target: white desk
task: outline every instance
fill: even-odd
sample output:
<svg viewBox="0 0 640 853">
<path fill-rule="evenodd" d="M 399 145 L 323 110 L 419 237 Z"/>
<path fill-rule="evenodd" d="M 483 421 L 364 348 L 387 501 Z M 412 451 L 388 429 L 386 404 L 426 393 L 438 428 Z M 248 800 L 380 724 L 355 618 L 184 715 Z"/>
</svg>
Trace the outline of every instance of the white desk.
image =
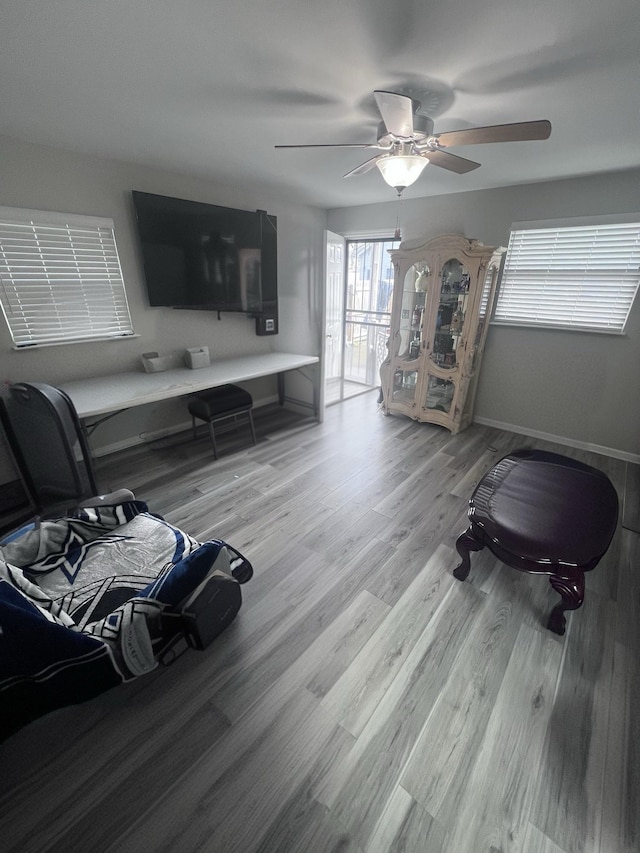
<svg viewBox="0 0 640 853">
<path fill-rule="evenodd" d="M 283 378 L 284 372 L 316 364 L 320 361 L 317 356 L 270 352 L 262 354 L 216 361 L 209 366 L 195 369 L 184 367 L 156 373 L 128 372 L 90 379 L 73 381 L 59 385 L 71 399 L 81 419 L 108 414 L 141 405 L 188 394 L 230 383 L 240 382 L 274 374 L 278 375 L 278 391 L 281 403 L 285 401 Z M 318 379 L 312 381 L 314 414 L 318 417 Z"/>
</svg>

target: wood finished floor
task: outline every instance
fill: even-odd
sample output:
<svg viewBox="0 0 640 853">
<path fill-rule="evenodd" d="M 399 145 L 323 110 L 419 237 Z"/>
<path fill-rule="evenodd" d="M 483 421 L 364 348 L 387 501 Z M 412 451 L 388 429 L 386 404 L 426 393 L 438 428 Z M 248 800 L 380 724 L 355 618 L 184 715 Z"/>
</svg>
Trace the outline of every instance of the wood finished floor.
<svg viewBox="0 0 640 853">
<path fill-rule="evenodd" d="M 202 539 L 224 538 L 251 558 L 256 574 L 243 589 L 244 605 L 233 625 L 205 652 L 189 651 L 172 666 L 78 706 L 60 710 L 28 726 L 0 747 L 0 850 L 5 851 L 144 851 L 258 853 L 578 853 L 637 853 L 640 849 L 640 638 L 640 534 L 621 525 L 607 556 L 588 578 L 585 605 L 568 617 L 568 630 L 562 639 L 543 627 L 557 597 L 545 580 L 504 568 L 487 552 L 473 555 L 470 579 L 463 584 L 451 577 L 458 560 L 453 543 L 466 524 L 467 498 L 480 475 L 511 448 L 532 445 L 567 453 L 606 470 L 622 496 L 631 481 L 622 462 L 475 425 L 460 435 L 378 412 L 375 392 L 329 408 L 324 424 L 257 411 L 258 446 L 247 448 L 241 431 L 220 440 L 221 458 L 213 462 L 205 433 L 196 443 L 183 436 L 100 460 L 101 486 L 128 486 L 155 511 Z"/>
</svg>

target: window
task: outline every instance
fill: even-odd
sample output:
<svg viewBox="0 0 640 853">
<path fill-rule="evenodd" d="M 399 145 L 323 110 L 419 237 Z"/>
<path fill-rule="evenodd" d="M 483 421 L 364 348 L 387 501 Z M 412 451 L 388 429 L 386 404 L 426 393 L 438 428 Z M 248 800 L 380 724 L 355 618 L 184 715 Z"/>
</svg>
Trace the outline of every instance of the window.
<svg viewBox="0 0 640 853">
<path fill-rule="evenodd" d="M 0 302 L 15 345 L 19 348 L 36 345 L 118 337 L 133 335 L 133 330 L 116 245 L 112 220 L 14 208 L 0 208 Z"/>
<path fill-rule="evenodd" d="M 496 323 L 617 333 L 623 332 L 640 280 L 640 216 L 634 222 L 596 221 L 591 217 L 559 223 L 516 223 L 512 228 L 494 319 Z"/>
</svg>

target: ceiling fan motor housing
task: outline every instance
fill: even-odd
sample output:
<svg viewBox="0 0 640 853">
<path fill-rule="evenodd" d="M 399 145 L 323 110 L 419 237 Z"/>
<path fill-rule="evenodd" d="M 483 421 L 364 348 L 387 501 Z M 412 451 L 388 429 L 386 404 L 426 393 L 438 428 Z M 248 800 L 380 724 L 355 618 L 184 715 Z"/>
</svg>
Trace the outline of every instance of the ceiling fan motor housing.
<svg viewBox="0 0 640 853">
<path fill-rule="evenodd" d="M 413 117 L 413 133 L 409 136 L 397 136 L 388 131 L 384 121 L 381 121 L 378 125 L 377 138 L 379 144 L 388 144 L 397 140 L 402 141 L 423 142 L 433 135 L 434 121 L 426 115 L 415 114 Z"/>
</svg>

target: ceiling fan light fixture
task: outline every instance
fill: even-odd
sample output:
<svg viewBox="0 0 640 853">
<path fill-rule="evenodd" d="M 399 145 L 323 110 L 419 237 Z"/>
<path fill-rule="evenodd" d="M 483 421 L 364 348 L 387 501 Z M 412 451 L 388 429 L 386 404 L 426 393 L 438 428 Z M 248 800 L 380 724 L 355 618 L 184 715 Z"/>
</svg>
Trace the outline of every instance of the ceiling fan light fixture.
<svg viewBox="0 0 640 853">
<path fill-rule="evenodd" d="M 428 158 L 421 155 L 390 155 L 377 159 L 376 165 L 380 171 L 386 183 L 400 192 L 415 182 L 429 162 Z"/>
</svg>

